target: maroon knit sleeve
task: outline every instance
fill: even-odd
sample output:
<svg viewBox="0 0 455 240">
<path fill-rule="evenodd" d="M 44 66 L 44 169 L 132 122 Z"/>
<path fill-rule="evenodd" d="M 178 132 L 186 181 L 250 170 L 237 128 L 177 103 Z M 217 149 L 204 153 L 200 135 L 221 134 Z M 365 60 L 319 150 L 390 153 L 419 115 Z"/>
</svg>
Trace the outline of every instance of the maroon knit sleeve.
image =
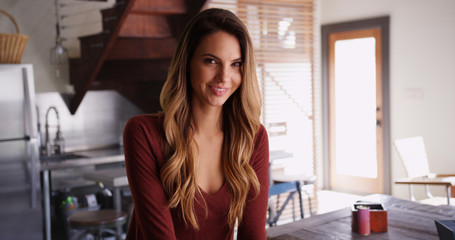
<svg viewBox="0 0 455 240">
<path fill-rule="evenodd" d="M 254 151 L 250 162 L 258 178 L 260 185 L 260 193 L 256 198 L 254 188 L 251 189 L 245 206 L 243 219 L 238 228 L 238 234 L 237 239 L 260 240 L 266 239 L 266 229 L 265 231 L 268 199 L 269 179 L 268 180 L 269 164 L 269 149 L 267 132 L 262 125 L 255 138 L 255 142 Z"/>
<path fill-rule="evenodd" d="M 134 205 L 134 209 L 127 235 L 127 239 L 175 239 L 174 227 L 170 211 L 167 205 L 167 201 L 159 175 L 159 166 L 157 158 L 162 158 L 160 126 L 157 122 L 157 116 L 143 115 L 129 120 L 125 127 L 123 136 L 126 170 Z"/>
</svg>

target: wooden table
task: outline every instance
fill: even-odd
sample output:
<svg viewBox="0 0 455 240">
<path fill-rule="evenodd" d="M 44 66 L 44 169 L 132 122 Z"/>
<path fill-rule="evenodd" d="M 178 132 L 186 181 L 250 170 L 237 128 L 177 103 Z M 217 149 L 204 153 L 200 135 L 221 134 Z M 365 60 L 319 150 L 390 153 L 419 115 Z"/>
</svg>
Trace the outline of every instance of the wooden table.
<svg viewBox="0 0 455 240">
<path fill-rule="evenodd" d="M 424 240 L 439 239 L 434 220 L 455 219 L 455 207 L 446 205 L 442 206 L 433 206 L 396 198 L 388 195 L 374 194 L 360 199 L 364 200 L 384 203 L 383 204 L 388 212 L 388 232 L 382 233 L 372 233 L 368 236 L 362 236 L 351 231 L 351 212 L 350 208 L 346 208 L 324 214 L 314 216 L 295 222 L 267 229 L 267 235 L 268 239 L 283 240 L 290 240 L 309 239 L 313 240 L 340 239 L 346 240 L 353 239 L 420 239 Z"/>
</svg>

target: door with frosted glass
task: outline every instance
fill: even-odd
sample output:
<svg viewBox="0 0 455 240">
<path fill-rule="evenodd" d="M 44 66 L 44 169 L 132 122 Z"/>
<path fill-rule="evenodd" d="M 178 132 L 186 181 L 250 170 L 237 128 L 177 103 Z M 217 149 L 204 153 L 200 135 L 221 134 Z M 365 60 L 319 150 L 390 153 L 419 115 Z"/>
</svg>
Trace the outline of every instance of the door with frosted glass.
<svg viewBox="0 0 455 240">
<path fill-rule="evenodd" d="M 353 31 L 329 33 L 328 40 L 329 115 L 329 135 L 330 185 L 331 189 L 361 193 L 384 193 L 383 170 L 382 102 L 382 86 L 381 81 L 382 77 L 381 56 L 381 28 L 371 28 Z"/>
</svg>

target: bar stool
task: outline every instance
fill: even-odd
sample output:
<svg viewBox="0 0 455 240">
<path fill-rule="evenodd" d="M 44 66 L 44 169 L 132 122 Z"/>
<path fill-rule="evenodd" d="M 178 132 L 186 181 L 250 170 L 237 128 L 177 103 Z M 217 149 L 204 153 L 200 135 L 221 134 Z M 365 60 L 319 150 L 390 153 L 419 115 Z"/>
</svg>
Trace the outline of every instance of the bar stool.
<svg viewBox="0 0 455 240">
<path fill-rule="evenodd" d="M 71 227 L 75 229 L 84 230 L 86 231 L 77 239 L 81 239 L 88 234 L 92 234 L 96 239 L 103 239 L 103 233 L 109 233 L 117 237 L 115 239 L 122 239 L 122 235 L 110 229 L 113 228 L 120 228 L 126 221 L 128 215 L 124 212 L 119 210 L 109 209 L 101 209 L 103 210 L 89 211 L 79 212 L 75 213 L 68 218 Z"/>
</svg>

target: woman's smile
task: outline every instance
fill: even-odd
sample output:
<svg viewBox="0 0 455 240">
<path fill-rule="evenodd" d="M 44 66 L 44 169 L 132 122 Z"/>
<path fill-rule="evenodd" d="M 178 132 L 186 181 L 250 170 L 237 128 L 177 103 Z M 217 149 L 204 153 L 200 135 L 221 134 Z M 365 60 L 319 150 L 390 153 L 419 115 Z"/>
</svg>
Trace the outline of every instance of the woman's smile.
<svg viewBox="0 0 455 240">
<path fill-rule="evenodd" d="M 214 87 L 210 86 L 209 88 L 211 89 L 214 94 L 218 96 L 222 96 L 226 93 L 228 89 L 226 88 L 218 87 Z"/>
</svg>

